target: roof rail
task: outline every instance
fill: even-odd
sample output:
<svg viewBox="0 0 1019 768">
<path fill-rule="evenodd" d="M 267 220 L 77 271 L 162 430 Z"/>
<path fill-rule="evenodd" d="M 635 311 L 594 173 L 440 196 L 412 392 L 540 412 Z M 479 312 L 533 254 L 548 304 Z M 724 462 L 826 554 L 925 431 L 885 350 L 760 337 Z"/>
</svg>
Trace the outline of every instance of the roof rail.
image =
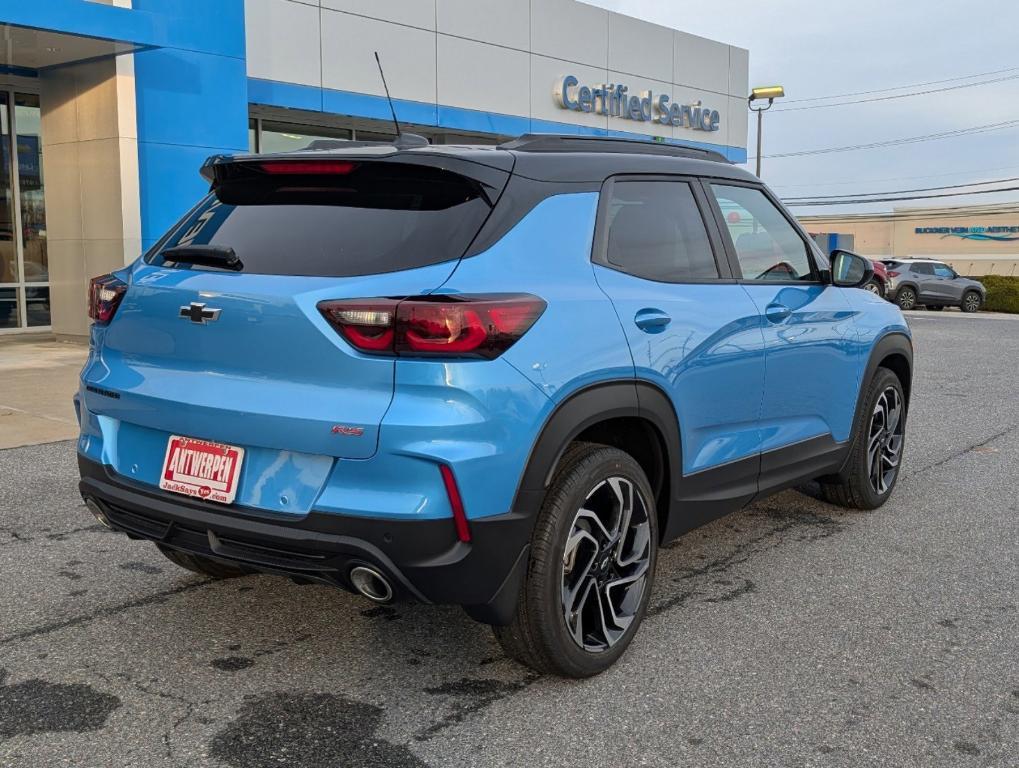
<svg viewBox="0 0 1019 768">
<path fill-rule="evenodd" d="M 500 149 L 531 152 L 599 152 L 641 154 L 648 154 L 699 159 L 727 163 L 731 162 L 723 155 L 715 151 L 692 147 L 645 140 L 616 137 L 545 134 L 525 134 L 515 139 L 499 145 Z"/>
</svg>

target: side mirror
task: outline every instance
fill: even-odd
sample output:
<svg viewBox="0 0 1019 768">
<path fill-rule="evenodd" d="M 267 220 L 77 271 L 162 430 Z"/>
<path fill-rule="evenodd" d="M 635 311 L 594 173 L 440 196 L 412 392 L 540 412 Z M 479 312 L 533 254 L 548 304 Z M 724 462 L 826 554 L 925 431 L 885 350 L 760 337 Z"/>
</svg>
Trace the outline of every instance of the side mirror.
<svg viewBox="0 0 1019 768">
<path fill-rule="evenodd" d="M 870 281 L 874 274 L 873 266 L 869 259 L 845 250 L 837 249 L 831 252 L 831 264 L 832 284 L 841 287 L 861 287 Z"/>
</svg>

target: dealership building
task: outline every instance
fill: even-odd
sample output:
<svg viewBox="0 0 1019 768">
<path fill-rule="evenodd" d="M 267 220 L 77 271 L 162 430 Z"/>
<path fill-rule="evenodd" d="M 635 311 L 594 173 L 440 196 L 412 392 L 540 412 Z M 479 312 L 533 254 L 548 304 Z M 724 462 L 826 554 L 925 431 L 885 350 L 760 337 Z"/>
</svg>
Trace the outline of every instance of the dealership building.
<svg viewBox="0 0 1019 768">
<path fill-rule="evenodd" d="M 746 161 L 748 51 L 569 0 L 8 0 L 0 6 L 0 161 L 0 334 L 41 331 L 74 338 L 87 334 L 85 295 L 88 279 L 129 264 L 209 189 L 197 171 L 207 156 L 221 153 L 286 151 L 303 148 L 316 139 L 390 140 L 395 133 L 374 53 L 378 52 L 401 125 L 437 143 L 494 143 L 528 132 L 618 136 L 711 148 L 737 163 Z"/>
<path fill-rule="evenodd" d="M 933 258 L 949 264 L 960 274 L 969 276 L 1000 275 L 1019 275 L 1019 207 L 1014 203 L 944 207 L 908 207 L 882 213 L 798 217 L 800 222 L 823 248 L 845 248 L 873 258 Z"/>
</svg>

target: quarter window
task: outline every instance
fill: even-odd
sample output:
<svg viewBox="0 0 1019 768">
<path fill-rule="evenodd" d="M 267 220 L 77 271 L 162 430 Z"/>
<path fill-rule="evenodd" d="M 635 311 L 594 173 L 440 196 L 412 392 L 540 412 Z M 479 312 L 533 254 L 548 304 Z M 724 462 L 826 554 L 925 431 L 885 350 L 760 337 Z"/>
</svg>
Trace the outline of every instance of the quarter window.
<svg viewBox="0 0 1019 768">
<path fill-rule="evenodd" d="M 733 243 L 744 279 L 768 281 L 812 280 L 814 275 L 806 242 L 782 213 L 760 190 L 747 187 L 712 184 L 711 188 L 718 203 Z"/>
<path fill-rule="evenodd" d="M 636 276 L 660 282 L 675 282 L 716 279 L 719 274 L 706 228 L 690 184 L 677 181 L 618 181 L 613 184 L 606 217 L 608 235 L 606 257 L 609 265 Z"/>
</svg>

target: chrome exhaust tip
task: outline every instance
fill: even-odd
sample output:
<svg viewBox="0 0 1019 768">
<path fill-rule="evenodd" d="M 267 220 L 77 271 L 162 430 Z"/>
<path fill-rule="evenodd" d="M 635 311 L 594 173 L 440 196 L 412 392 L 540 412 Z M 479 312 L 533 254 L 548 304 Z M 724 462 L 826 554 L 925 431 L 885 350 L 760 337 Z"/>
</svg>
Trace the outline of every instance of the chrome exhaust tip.
<svg viewBox="0 0 1019 768">
<path fill-rule="evenodd" d="M 378 603 L 389 603 L 393 597 L 393 590 L 387 578 L 380 572 L 373 567 L 359 565 L 352 568 L 349 574 L 350 581 L 357 592 L 372 601 Z"/>
<path fill-rule="evenodd" d="M 88 497 L 83 501 L 88 509 L 100 523 L 110 530 L 114 530 L 113 527 L 106 516 L 100 504 L 93 497 Z"/>
</svg>

